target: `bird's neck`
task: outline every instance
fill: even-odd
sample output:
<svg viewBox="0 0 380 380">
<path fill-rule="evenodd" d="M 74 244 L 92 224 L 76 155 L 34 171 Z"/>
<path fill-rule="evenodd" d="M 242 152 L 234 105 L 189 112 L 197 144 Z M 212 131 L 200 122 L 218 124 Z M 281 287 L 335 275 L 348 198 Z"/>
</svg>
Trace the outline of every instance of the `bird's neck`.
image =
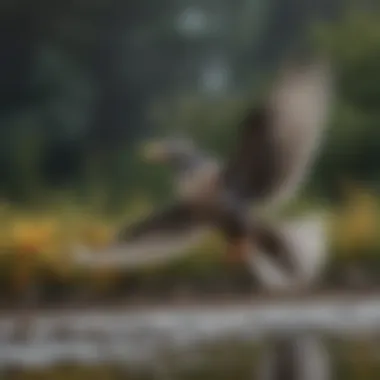
<svg viewBox="0 0 380 380">
<path fill-rule="evenodd" d="M 208 162 L 203 160 L 203 162 L 195 163 L 191 166 L 181 171 L 177 178 L 177 184 L 179 193 L 182 198 L 199 202 L 207 201 L 209 203 L 213 201 L 218 196 L 219 190 L 219 167 L 217 163 L 212 161 Z"/>
</svg>

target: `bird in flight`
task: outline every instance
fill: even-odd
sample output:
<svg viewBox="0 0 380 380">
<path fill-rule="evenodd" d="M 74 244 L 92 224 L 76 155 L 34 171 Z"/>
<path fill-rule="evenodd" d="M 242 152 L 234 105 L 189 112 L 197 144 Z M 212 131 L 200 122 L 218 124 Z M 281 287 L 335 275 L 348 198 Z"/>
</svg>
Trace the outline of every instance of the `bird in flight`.
<svg viewBox="0 0 380 380">
<path fill-rule="evenodd" d="M 290 246 L 280 228 L 262 217 L 262 209 L 266 207 L 276 209 L 295 195 L 307 174 L 317 152 L 327 118 L 330 88 L 330 78 L 328 66 L 322 61 L 310 60 L 283 65 L 268 94 L 260 105 L 248 111 L 236 130 L 237 136 L 234 148 L 227 160 L 223 162 L 197 148 L 191 140 L 171 138 L 147 142 L 143 150 L 144 156 L 148 161 L 172 166 L 174 173 L 176 196 L 172 203 L 144 218 L 122 228 L 111 245 L 106 250 L 110 255 L 101 256 L 110 258 L 113 253 L 124 255 L 131 265 L 151 260 L 158 260 L 180 254 L 199 242 L 210 229 L 218 230 L 225 239 L 227 257 L 233 261 L 246 260 L 255 256 L 254 251 L 263 252 L 290 273 L 296 272 L 296 264 L 289 252 Z"/>
</svg>

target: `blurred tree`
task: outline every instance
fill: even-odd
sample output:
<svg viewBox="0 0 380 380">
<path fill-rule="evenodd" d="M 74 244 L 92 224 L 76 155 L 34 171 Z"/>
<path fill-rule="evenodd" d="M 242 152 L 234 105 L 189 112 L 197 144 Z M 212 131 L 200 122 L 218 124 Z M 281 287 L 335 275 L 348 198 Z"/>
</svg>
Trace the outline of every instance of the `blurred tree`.
<svg viewBox="0 0 380 380">
<path fill-rule="evenodd" d="M 190 0 L 157 2 L 150 0 L 131 2 L 119 0 L 83 0 L 74 2 L 41 0 L 32 3 L 26 0 L 5 0 L 1 3 L 0 66 L 0 192 L 19 200 L 29 199 L 46 188 L 75 187 L 87 196 L 97 187 L 107 194 L 110 206 L 141 191 L 152 197 L 164 198 L 168 196 L 165 171 L 150 169 L 136 159 L 134 149 L 140 139 L 146 136 L 170 132 L 189 134 L 197 139 L 201 145 L 220 153 L 228 151 L 234 126 L 247 104 L 254 102 L 272 69 L 284 52 L 303 42 L 312 22 L 322 20 L 333 21 L 332 26 L 324 28 L 322 43 L 330 49 L 341 69 L 340 92 L 332 129 L 313 184 L 326 192 L 329 183 L 340 177 L 354 177 L 376 181 L 379 137 L 377 104 L 379 93 L 379 15 L 374 11 L 369 15 L 357 13 L 337 21 L 348 4 L 342 0 L 313 2 L 308 0 L 241 0 L 233 2 L 226 0 L 200 1 Z M 371 1 L 360 7 L 376 8 Z"/>
<path fill-rule="evenodd" d="M 377 163 L 380 158 L 379 111 L 378 107 L 380 94 L 380 34 L 379 13 L 357 12 L 351 11 L 338 23 L 323 27 L 318 33 L 320 42 L 328 50 L 334 61 L 337 69 L 337 99 L 331 127 L 314 181 L 324 188 L 338 185 L 343 180 L 354 179 L 378 186 L 380 179 L 380 174 Z"/>
</svg>

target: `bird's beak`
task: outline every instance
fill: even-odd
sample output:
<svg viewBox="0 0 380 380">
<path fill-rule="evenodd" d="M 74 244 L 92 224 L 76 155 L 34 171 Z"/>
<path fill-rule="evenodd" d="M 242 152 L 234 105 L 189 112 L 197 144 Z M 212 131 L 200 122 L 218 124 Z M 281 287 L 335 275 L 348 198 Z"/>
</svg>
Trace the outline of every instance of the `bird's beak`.
<svg viewBox="0 0 380 380">
<path fill-rule="evenodd" d="M 153 141 L 149 142 L 142 147 L 141 152 L 143 159 L 149 162 L 164 162 L 168 159 L 168 155 L 167 151 L 161 142 Z"/>
</svg>

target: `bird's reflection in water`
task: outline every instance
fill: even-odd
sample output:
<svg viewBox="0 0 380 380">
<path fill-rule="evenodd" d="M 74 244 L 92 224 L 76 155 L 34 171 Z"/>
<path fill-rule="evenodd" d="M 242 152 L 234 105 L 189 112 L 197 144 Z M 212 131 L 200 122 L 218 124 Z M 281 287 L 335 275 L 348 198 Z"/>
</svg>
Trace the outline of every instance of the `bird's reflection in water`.
<svg viewBox="0 0 380 380">
<path fill-rule="evenodd" d="M 278 337 L 272 339 L 264 350 L 259 361 L 255 378 L 259 380 L 306 380 L 327 380 L 332 379 L 330 357 L 327 347 L 320 336 L 312 334 L 297 334 L 292 336 L 291 335 Z"/>
<path fill-rule="evenodd" d="M 222 380 L 244 380 L 248 379 L 263 380 L 377 380 L 380 374 L 380 364 L 378 356 L 380 346 L 374 338 L 361 336 L 351 340 L 316 334 L 309 332 L 295 332 L 284 335 L 273 335 L 253 342 L 247 337 L 231 338 L 179 348 L 162 346 L 159 355 L 146 362 L 141 363 L 112 359 L 110 350 L 105 346 L 96 361 L 88 362 L 67 362 L 59 364 L 36 363 L 32 358 L 27 366 L 2 367 L 0 371 L 1 379 L 8 380 L 22 379 L 27 380 L 70 378 L 98 380 L 104 379 L 115 380 L 127 379 L 134 380 L 160 379 L 199 380 L 217 379 Z M 132 348 L 121 338 L 119 347 L 121 351 Z"/>
<path fill-rule="evenodd" d="M 376 355 L 379 350 L 380 346 L 372 343 L 368 340 L 358 339 L 351 340 L 345 339 L 338 339 L 309 332 L 273 336 L 253 345 L 242 342 L 231 343 L 227 342 L 219 343 L 217 347 L 200 348 L 191 354 L 187 353 L 179 356 L 174 355 L 168 362 L 167 370 L 162 378 L 207 380 L 211 378 L 227 379 L 282 380 L 372 380 L 379 379 L 380 371 L 380 362 Z"/>
</svg>

